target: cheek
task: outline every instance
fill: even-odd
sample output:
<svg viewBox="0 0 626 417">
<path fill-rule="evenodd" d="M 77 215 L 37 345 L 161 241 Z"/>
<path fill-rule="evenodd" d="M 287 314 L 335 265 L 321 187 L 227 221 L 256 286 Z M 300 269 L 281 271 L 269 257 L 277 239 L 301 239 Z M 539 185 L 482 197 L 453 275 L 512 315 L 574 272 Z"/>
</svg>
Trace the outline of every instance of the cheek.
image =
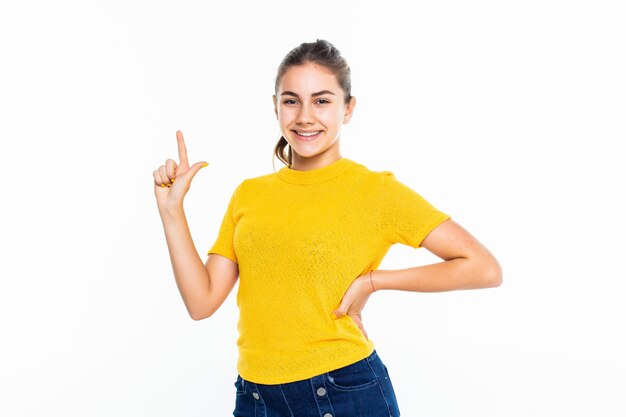
<svg viewBox="0 0 626 417">
<path fill-rule="evenodd" d="M 285 124 L 291 123 L 291 122 L 295 116 L 294 117 L 294 112 L 289 110 L 290 109 L 280 109 L 278 112 L 278 119 L 280 123 L 284 125 Z"/>
<path fill-rule="evenodd" d="M 282 114 L 286 118 L 293 118 L 298 116 L 299 111 L 297 107 L 298 106 L 283 106 L 283 107 L 279 109 L 279 114 Z"/>
<path fill-rule="evenodd" d="M 343 114 L 339 113 L 336 109 L 321 109 L 318 113 L 318 119 L 322 120 L 326 125 L 332 125 L 337 124 L 342 122 L 343 118 Z"/>
</svg>

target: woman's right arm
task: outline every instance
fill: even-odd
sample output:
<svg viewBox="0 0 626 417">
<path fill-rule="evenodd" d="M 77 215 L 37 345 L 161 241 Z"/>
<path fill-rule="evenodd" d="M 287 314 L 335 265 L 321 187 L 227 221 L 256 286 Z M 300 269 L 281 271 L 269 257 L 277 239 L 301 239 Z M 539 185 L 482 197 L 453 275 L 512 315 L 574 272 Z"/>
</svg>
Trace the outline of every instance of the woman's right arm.
<svg viewBox="0 0 626 417">
<path fill-rule="evenodd" d="M 182 205 L 175 207 L 160 209 L 161 216 L 174 275 L 176 283 L 185 305 L 192 319 L 199 320 L 210 317 L 223 303 L 236 284 L 239 273 L 237 263 L 223 256 L 216 254 L 209 254 L 207 260 L 204 265 L 194 245 Z"/>
<path fill-rule="evenodd" d="M 194 245 L 183 208 L 183 200 L 190 187 L 191 181 L 200 169 L 208 164 L 201 161 L 189 167 L 186 148 L 182 132 L 176 131 L 180 164 L 178 166 L 173 159 L 167 159 L 166 163 L 153 172 L 155 195 L 165 234 L 173 271 L 178 288 L 188 312 L 194 321 L 209 317 L 219 308 L 234 286 L 238 277 L 238 265 L 233 261 L 218 254 L 210 254 L 204 266 Z"/>
</svg>

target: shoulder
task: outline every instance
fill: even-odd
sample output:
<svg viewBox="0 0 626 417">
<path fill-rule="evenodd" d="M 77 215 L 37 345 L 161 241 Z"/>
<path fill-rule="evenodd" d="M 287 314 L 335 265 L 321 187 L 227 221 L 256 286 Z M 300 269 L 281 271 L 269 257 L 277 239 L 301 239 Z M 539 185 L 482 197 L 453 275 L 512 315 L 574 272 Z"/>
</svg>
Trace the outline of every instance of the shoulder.
<svg viewBox="0 0 626 417">
<path fill-rule="evenodd" d="M 269 190 L 277 184 L 276 173 L 272 173 L 251 177 L 245 178 L 238 183 L 233 194 L 240 196 L 244 196 L 251 195 L 257 197 L 263 194 L 264 191 Z"/>
<path fill-rule="evenodd" d="M 383 170 L 373 170 L 366 167 L 363 171 L 363 175 L 367 180 L 368 185 L 371 191 L 381 200 L 386 201 L 391 198 L 404 197 L 408 194 L 417 193 L 414 182 L 409 178 L 406 182 L 403 178 L 398 178 L 394 171 L 382 169 Z"/>
<path fill-rule="evenodd" d="M 399 182 L 395 175 L 392 171 L 386 170 L 374 170 L 367 167 L 361 165 L 362 167 L 360 170 L 360 175 L 363 179 L 363 181 L 370 189 L 378 191 L 383 191 L 398 184 Z"/>
<path fill-rule="evenodd" d="M 380 186 L 384 180 L 387 175 L 394 175 L 389 171 L 382 171 L 374 170 L 365 164 L 354 161 L 352 161 L 352 172 L 354 176 L 360 179 L 364 182 L 370 185 L 375 186 Z"/>
<path fill-rule="evenodd" d="M 237 188 L 246 188 L 253 187 L 257 185 L 262 185 L 262 184 L 273 180 L 276 175 L 276 171 L 272 173 L 262 174 L 254 176 L 248 177 L 243 178 L 240 182 Z"/>
</svg>

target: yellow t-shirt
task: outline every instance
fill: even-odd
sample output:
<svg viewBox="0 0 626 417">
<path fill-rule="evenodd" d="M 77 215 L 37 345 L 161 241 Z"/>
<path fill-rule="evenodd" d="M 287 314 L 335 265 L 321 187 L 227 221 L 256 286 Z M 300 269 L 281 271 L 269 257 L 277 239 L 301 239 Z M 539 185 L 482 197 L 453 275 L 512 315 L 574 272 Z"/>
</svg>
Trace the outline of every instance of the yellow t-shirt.
<svg viewBox="0 0 626 417">
<path fill-rule="evenodd" d="M 239 352 L 237 371 L 245 379 L 256 383 L 269 384 L 286 383 L 304 379 L 351 364 L 370 355 L 374 349 L 374 341 L 366 338 L 351 317 L 346 315 L 333 320 L 331 314 L 340 304 L 344 294 L 354 279 L 378 267 L 392 244 L 401 243 L 416 248 L 431 231 L 450 216 L 438 210 L 415 191 L 398 181 L 393 173 L 386 171 L 372 171 L 360 164 L 347 158 L 342 158 L 324 167 L 306 171 L 297 171 L 286 166 L 274 173 L 244 180 L 237 186 L 231 197 L 215 243 L 208 252 L 222 255 L 238 263 L 240 280 L 237 295 L 237 304 L 240 311 L 237 344 Z"/>
</svg>

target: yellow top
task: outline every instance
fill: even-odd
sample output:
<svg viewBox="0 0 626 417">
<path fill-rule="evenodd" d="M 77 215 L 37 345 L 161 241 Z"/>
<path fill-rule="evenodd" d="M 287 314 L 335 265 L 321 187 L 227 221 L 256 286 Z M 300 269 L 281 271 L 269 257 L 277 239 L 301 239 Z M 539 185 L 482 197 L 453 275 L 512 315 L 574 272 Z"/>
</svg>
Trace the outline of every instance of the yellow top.
<svg viewBox="0 0 626 417">
<path fill-rule="evenodd" d="M 298 171 L 285 166 L 275 173 L 242 180 L 232 194 L 215 243 L 208 252 L 222 255 L 238 263 L 240 278 L 237 299 L 240 315 L 237 326 L 239 334 L 237 371 L 245 379 L 256 383 L 269 384 L 286 383 L 304 379 L 351 364 L 370 355 L 374 349 L 374 341 L 366 338 L 350 316 L 332 319 L 331 314 L 340 304 L 344 294 L 354 279 L 378 267 L 392 244 L 401 243 L 417 249 L 431 231 L 450 216 L 438 210 L 416 192 L 402 183 L 389 171 L 373 171 L 347 158 L 342 158 L 324 167 L 306 171 Z"/>
</svg>

